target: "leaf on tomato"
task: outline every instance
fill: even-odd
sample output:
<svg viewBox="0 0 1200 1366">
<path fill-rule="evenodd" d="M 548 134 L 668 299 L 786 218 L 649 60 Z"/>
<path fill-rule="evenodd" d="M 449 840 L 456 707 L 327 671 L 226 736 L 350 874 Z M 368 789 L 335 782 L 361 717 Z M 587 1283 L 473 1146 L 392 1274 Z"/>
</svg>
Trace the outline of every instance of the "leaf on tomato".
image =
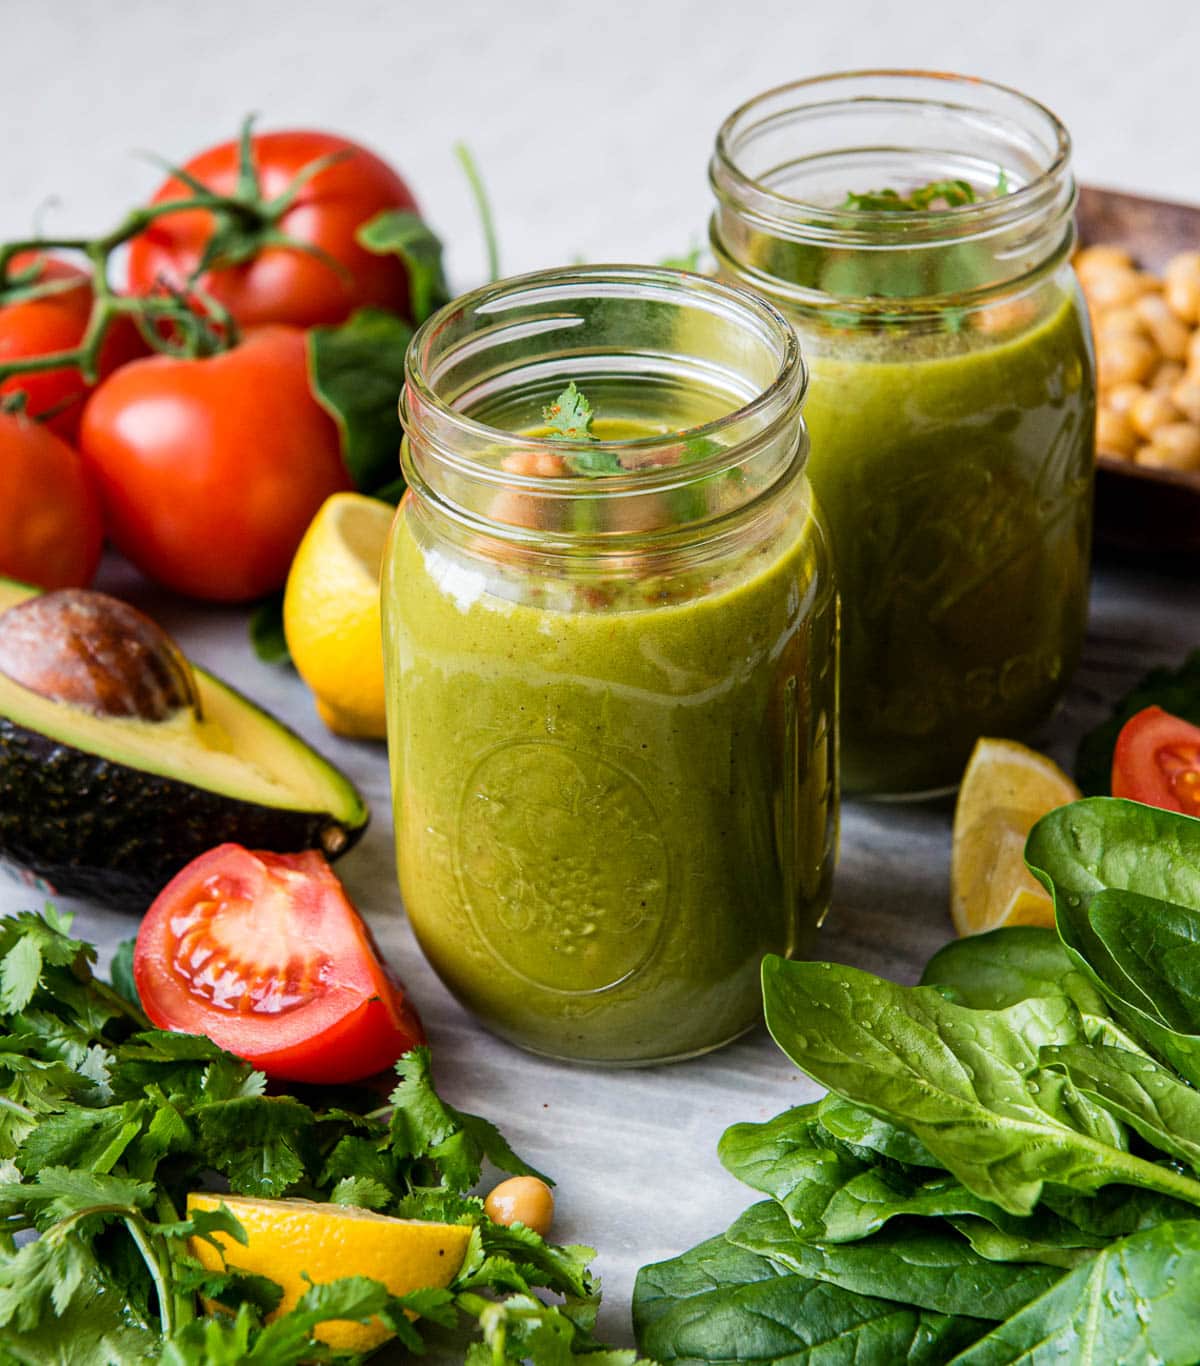
<svg viewBox="0 0 1200 1366">
<path fill-rule="evenodd" d="M 261 602 L 252 612 L 249 623 L 249 633 L 252 645 L 258 658 L 267 664 L 287 664 L 291 662 L 283 626 L 283 593 L 277 593 Z"/>
<path fill-rule="evenodd" d="M 1178 669 L 1157 668 L 1148 673 L 1125 698 L 1118 702 L 1111 717 L 1082 738 L 1074 766 L 1076 779 L 1085 796 L 1109 795 L 1113 755 L 1117 738 L 1126 721 L 1146 707 L 1155 705 L 1193 724 L 1200 725 L 1200 650 L 1192 652 Z"/>
<path fill-rule="evenodd" d="M 419 324 L 451 298 L 443 267 L 443 247 L 439 238 L 417 214 L 402 210 L 384 210 L 361 226 L 356 234 L 357 241 L 367 250 L 378 255 L 394 254 L 400 257 L 407 269 L 409 290 L 409 306 L 414 322 Z"/>
<path fill-rule="evenodd" d="M 341 433 L 343 459 L 355 486 L 366 494 L 395 483 L 402 432 L 397 407 L 404 380 L 404 356 L 413 331 L 400 317 L 383 309 L 368 308 L 357 311 L 344 325 L 313 328 L 308 333 L 310 387 L 319 403 L 333 417 Z"/>
</svg>

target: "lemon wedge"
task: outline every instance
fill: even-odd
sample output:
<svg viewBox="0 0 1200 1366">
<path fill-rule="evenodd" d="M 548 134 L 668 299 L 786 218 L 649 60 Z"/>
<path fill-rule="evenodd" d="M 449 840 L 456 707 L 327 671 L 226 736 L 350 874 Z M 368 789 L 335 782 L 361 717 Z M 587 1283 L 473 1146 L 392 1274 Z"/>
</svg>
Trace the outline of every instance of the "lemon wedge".
<svg viewBox="0 0 1200 1366">
<path fill-rule="evenodd" d="M 385 545 L 394 512 L 392 506 L 360 494 L 339 492 L 328 499 L 318 511 L 295 554 L 286 586 L 283 607 L 284 632 L 295 667 L 313 692 L 321 721 L 334 733 L 355 738 L 383 738 L 386 734 L 380 600 L 380 574 Z"/>
<path fill-rule="evenodd" d="M 962 778 L 954 817 L 951 874 L 951 914 L 959 936 L 984 932 L 1006 925 L 1054 926 L 1052 898 L 1024 867 L 1024 846 L 1031 827 L 1044 813 L 1080 798 L 1079 789 L 1053 761 L 1024 745 L 1009 740 L 982 738 L 977 743 Z"/>
<path fill-rule="evenodd" d="M 216 1210 L 223 1202 L 244 1228 L 249 1240 L 244 1246 L 221 1232 L 213 1234 L 223 1251 L 204 1239 L 190 1239 L 190 1250 L 207 1270 L 221 1271 L 225 1265 L 271 1278 L 284 1293 L 276 1314 L 289 1312 L 309 1287 L 305 1275 L 318 1284 L 349 1276 L 363 1276 L 382 1282 L 396 1296 L 424 1287 L 442 1288 L 449 1284 L 461 1265 L 471 1233 L 470 1227 L 387 1217 L 361 1208 L 296 1199 L 274 1200 L 192 1192 L 187 1199 L 188 1212 Z M 328 1320 L 314 1334 L 335 1349 L 359 1352 L 371 1351 L 392 1334 L 382 1322 L 360 1323 L 348 1320 Z"/>
</svg>

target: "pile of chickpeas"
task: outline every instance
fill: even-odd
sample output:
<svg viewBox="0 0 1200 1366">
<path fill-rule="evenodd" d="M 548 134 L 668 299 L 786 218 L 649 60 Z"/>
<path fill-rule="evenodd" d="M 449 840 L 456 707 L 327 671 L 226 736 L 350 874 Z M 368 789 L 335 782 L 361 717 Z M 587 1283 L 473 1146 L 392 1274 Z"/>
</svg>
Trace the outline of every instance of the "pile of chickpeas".
<svg viewBox="0 0 1200 1366">
<path fill-rule="evenodd" d="M 1089 307 L 1096 343 L 1099 390 L 1097 452 L 1146 466 L 1200 472 L 1200 250 L 1181 253 L 1170 260 L 1161 278 L 1137 268 L 1128 252 L 1116 246 L 1099 244 L 1081 249 L 1074 263 Z"/>
</svg>

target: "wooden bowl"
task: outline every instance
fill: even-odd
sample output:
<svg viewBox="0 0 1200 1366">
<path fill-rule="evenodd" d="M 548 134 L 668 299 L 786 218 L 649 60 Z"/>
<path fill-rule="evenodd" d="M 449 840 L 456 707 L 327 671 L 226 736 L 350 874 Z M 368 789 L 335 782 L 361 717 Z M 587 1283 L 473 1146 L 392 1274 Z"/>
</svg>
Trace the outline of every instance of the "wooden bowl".
<svg viewBox="0 0 1200 1366">
<path fill-rule="evenodd" d="M 1097 457 L 1095 521 L 1096 541 L 1118 549 L 1158 555 L 1200 554 L 1200 473 L 1147 468 L 1102 452 Z M 1080 189 L 1077 215 L 1081 245 L 1102 242 L 1125 247 L 1142 267 L 1159 273 L 1171 257 L 1181 251 L 1200 248 L 1200 207 L 1087 186 Z"/>
</svg>

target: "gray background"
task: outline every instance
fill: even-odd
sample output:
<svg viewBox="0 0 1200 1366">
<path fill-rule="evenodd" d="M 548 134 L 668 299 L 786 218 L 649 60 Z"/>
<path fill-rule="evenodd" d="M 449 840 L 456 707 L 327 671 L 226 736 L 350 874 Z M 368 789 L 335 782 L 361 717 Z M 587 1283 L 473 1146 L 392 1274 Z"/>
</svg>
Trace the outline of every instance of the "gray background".
<svg viewBox="0 0 1200 1366">
<path fill-rule="evenodd" d="M 114 4 L 0 0 L 1 111 L 0 236 L 25 233 L 38 216 L 52 230 L 100 229 L 157 184 L 157 173 L 129 153 L 151 148 L 178 160 L 232 133 L 244 111 L 261 110 L 266 126 L 329 126 L 371 144 L 407 174 L 429 217 L 448 239 L 452 283 L 467 288 L 484 270 L 476 221 L 450 146 L 459 137 L 471 144 L 493 191 L 508 271 L 558 264 L 578 258 L 651 260 L 700 240 L 707 211 L 706 162 L 716 125 L 739 101 L 774 83 L 835 68 L 884 64 L 960 69 L 1013 83 L 1049 103 L 1073 129 L 1082 179 L 1200 202 L 1200 2 L 1144 0 L 1139 5 L 1017 0 L 1001 5 L 919 2 L 615 4 L 305 3 Z M 193 656 L 287 720 L 359 781 L 376 814 L 365 841 L 338 869 L 419 1003 L 434 1044 L 440 1084 L 456 1105 L 493 1116 L 523 1154 L 559 1179 L 558 1238 L 595 1244 L 607 1289 L 602 1332 L 628 1343 L 628 1300 L 636 1268 L 721 1230 L 751 1199 L 716 1163 L 715 1141 L 730 1122 L 765 1118 L 816 1093 L 761 1032 L 695 1063 L 631 1073 L 578 1070 L 529 1057 L 485 1035 L 447 995 L 421 957 L 400 911 L 392 868 L 387 767 L 381 746 L 333 740 L 318 723 L 302 683 L 253 659 L 240 612 L 192 607 L 154 591 L 117 561 L 108 562 L 100 583 L 152 611 Z M 947 902 L 950 807 L 859 807 L 846 810 L 835 903 L 820 952 L 909 982 L 950 931 Z M 1079 735 L 1150 665 L 1174 662 L 1200 641 L 1195 572 L 1107 565 L 1096 580 L 1087 656 L 1060 717 L 1039 741 L 1067 760 Z M 135 928 L 132 918 L 77 904 L 78 928 L 108 951 Z M 37 903 L 31 889 L 0 881 L 0 913 Z"/>
</svg>

